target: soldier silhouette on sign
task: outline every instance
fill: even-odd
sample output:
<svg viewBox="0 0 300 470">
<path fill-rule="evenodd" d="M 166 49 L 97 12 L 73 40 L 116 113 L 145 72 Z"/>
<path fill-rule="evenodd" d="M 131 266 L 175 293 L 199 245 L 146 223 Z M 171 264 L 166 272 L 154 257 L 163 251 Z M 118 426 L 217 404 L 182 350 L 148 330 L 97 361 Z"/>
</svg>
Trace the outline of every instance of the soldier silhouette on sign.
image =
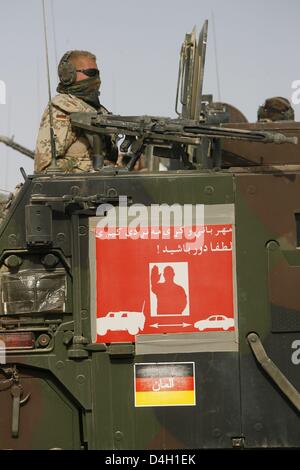
<svg viewBox="0 0 300 470">
<path fill-rule="evenodd" d="M 172 266 L 166 266 L 163 272 L 164 282 L 159 282 L 161 275 L 157 266 L 153 266 L 151 273 L 151 288 L 152 292 L 156 295 L 157 299 L 157 315 L 175 315 L 182 314 L 187 304 L 187 298 L 186 293 L 183 287 L 179 285 L 174 282 L 175 273 Z"/>
</svg>

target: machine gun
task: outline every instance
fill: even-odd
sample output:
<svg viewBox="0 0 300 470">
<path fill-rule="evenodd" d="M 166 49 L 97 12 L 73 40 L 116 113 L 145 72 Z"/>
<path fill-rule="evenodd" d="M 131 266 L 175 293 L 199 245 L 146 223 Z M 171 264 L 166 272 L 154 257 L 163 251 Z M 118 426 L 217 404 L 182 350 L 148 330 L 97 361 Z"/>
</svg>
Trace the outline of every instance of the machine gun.
<svg viewBox="0 0 300 470">
<path fill-rule="evenodd" d="M 100 115 L 93 113 L 71 113 L 71 123 L 73 127 L 84 131 L 92 137 L 94 151 L 93 155 L 94 167 L 98 171 L 103 165 L 104 155 L 101 151 L 101 136 L 105 135 L 118 136 L 124 139 L 120 147 L 120 151 L 130 155 L 130 159 L 125 170 L 131 171 L 148 146 L 153 146 L 153 155 L 173 159 L 178 159 L 182 161 L 185 169 L 209 168 L 214 167 L 220 168 L 222 161 L 220 140 L 224 139 L 237 140 L 244 140 L 252 142 L 269 143 L 286 143 L 297 144 L 297 138 L 281 134 L 261 131 L 253 131 L 239 130 L 208 125 L 196 120 L 166 118 L 151 116 L 134 116 Z M 204 152 L 212 162 L 203 157 L 202 144 L 204 139 L 209 145 L 209 150 Z"/>
<path fill-rule="evenodd" d="M 120 146 L 120 151 L 126 153 L 129 160 L 125 170 L 132 171 L 142 154 L 149 155 L 153 166 L 153 157 L 169 158 L 169 169 L 209 169 L 222 167 L 222 139 L 267 143 L 288 143 L 297 144 L 297 138 L 277 133 L 262 131 L 239 130 L 223 127 L 229 120 L 229 115 L 224 108 L 213 104 L 211 95 L 203 95 L 203 83 L 208 27 L 208 21 L 205 20 L 197 42 L 195 27 L 185 38 L 181 48 L 179 66 L 175 107 L 178 118 L 174 119 L 154 116 L 133 116 L 101 115 L 94 113 L 71 113 L 71 123 L 74 128 L 81 129 L 92 139 L 94 168 L 98 170 L 102 168 L 104 159 L 110 159 L 100 137 L 104 135 L 122 136 L 124 139 Z"/>
</svg>

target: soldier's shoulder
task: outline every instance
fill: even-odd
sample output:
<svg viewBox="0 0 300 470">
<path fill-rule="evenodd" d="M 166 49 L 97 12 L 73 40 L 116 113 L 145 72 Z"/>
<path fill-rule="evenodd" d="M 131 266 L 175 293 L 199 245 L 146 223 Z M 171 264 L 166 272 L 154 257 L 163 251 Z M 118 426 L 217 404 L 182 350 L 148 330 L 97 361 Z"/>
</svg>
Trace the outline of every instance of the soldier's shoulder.
<svg viewBox="0 0 300 470">
<path fill-rule="evenodd" d="M 69 94 L 59 94 L 52 98 L 52 104 L 66 113 L 81 112 L 93 111 L 93 108 L 88 105 L 82 100 L 79 98 L 73 95 Z"/>
</svg>

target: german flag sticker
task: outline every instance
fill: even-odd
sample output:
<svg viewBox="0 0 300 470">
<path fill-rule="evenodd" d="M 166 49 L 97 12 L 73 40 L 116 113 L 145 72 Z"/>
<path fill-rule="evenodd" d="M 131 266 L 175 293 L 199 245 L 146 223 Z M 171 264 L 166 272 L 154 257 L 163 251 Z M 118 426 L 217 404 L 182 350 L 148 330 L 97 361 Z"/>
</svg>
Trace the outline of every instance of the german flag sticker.
<svg viewBox="0 0 300 470">
<path fill-rule="evenodd" d="M 195 362 L 185 362 L 183 363 L 145 363 L 135 364 L 135 407 L 173 406 L 192 406 L 196 405 L 195 388 Z"/>
</svg>

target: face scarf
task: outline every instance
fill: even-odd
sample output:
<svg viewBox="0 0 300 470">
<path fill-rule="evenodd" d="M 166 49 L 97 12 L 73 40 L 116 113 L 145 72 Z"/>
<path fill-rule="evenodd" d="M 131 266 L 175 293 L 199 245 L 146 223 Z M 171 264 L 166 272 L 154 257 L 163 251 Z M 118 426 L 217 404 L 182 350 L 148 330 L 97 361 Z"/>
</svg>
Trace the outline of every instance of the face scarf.
<svg viewBox="0 0 300 470">
<path fill-rule="evenodd" d="M 81 99 L 96 109 L 100 108 L 100 103 L 99 98 L 100 92 L 99 92 L 101 81 L 99 77 L 89 77 L 89 78 L 76 82 L 70 85 L 64 85 L 61 81 L 57 87 L 57 92 L 64 94 L 71 94 Z"/>
</svg>

